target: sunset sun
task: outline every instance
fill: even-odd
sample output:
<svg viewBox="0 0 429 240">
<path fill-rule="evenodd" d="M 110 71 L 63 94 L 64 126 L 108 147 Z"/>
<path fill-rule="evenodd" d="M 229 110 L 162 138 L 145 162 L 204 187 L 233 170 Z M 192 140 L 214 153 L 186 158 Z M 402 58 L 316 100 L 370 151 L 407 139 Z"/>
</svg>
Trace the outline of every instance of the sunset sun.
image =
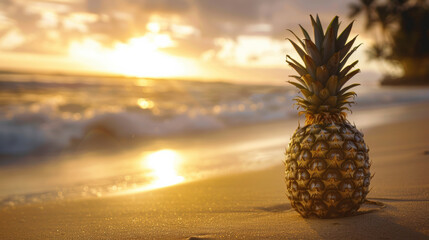
<svg viewBox="0 0 429 240">
<path fill-rule="evenodd" d="M 98 70 L 129 76 L 144 77 L 164 77 L 183 76 L 192 72 L 193 64 L 189 59 L 169 55 L 161 50 L 175 46 L 175 42 L 169 34 L 159 33 L 159 23 L 152 22 L 147 24 L 148 31 L 145 35 L 131 38 L 125 42 L 117 42 L 110 47 L 103 46 L 99 41 L 91 38 L 87 38 L 82 41 L 72 43 L 69 48 L 69 55 L 73 58 L 83 61 Z"/>
</svg>

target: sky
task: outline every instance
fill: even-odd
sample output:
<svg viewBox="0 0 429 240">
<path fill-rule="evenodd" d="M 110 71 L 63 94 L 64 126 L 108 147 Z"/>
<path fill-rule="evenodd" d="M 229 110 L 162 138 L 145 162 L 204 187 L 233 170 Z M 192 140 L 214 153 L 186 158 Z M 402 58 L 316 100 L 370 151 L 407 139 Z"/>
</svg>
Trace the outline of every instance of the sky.
<svg viewBox="0 0 429 240">
<path fill-rule="evenodd" d="M 296 56 L 291 45 L 285 38 L 293 36 L 285 29 L 291 29 L 299 33 L 298 23 L 311 31 L 309 15 L 318 13 L 325 28 L 335 15 L 339 15 L 343 28 L 352 20 L 347 17 L 349 11 L 348 5 L 352 0 L 309 1 L 293 0 L 0 0 L 0 69 L 65 73 L 90 73 L 113 74 L 142 77 L 169 78 L 188 78 L 204 80 L 228 80 L 275 83 L 283 83 L 292 72 L 285 62 L 285 54 Z M 373 35 L 363 30 L 363 20 L 357 19 L 353 35 L 359 34 L 358 42 L 365 43 L 354 56 L 360 60 L 361 78 L 369 76 L 376 78 L 381 72 L 390 70 L 381 64 L 368 61 L 364 50 L 370 45 Z"/>
</svg>

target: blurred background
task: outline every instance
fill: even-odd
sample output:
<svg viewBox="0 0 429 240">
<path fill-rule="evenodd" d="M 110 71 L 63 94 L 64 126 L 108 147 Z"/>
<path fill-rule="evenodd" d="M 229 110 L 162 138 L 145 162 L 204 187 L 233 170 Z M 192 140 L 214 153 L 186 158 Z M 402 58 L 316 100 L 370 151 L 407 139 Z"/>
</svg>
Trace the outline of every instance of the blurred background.
<svg viewBox="0 0 429 240">
<path fill-rule="evenodd" d="M 259 168 L 279 163 L 282 158 L 282 148 L 288 141 L 290 130 L 281 133 L 283 137 L 274 138 L 263 135 L 266 131 L 253 130 L 255 140 L 264 136 L 270 141 L 248 143 L 249 131 L 240 131 L 241 127 L 292 119 L 296 128 L 297 113 L 291 100 L 298 92 L 284 82 L 293 71 L 285 62 L 286 53 L 295 57 L 294 49 L 285 38 L 292 36 L 286 29 L 299 32 L 298 23 L 311 30 L 309 15 L 318 13 L 325 27 L 335 15 L 339 15 L 342 28 L 354 19 L 355 23 L 351 35 L 359 35 L 357 43 L 364 43 L 349 62 L 358 59 L 361 72 L 354 80 L 361 83 L 355 109 L 381 108 L 389 105 L 429 100 L 429 92 L 427 88 L 409 86 L 428 84 L 429 65 L 428 36 L 429 15 L 427 1 L 398 0 L 392 1 L 351 0 L 313 1 L 285 0 L 22 0 L 0 0 L 0 202 L 5 205 L 79 196 L 101 196 L 111 193 L 135 191 L 165 186 L 222 172 Z M 273 150 L 250 152 L 262 146 L 274 146 Z M 232 161 L 226 161 L 219 154 L 235 156 Z M 408 85 L 408 87 L 380 87 L 384 85 Z M 229 147 L 224 146 L 226 137 L 231 141 Z M 248 151 L 238 157 L 236 151 Z"/>
</svg>

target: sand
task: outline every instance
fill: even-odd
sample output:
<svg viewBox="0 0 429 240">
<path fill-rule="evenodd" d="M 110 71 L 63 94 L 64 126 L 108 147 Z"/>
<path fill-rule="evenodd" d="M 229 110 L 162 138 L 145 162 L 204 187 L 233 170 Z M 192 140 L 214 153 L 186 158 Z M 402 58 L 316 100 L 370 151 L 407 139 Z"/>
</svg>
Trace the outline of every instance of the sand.
<svg viewBox="0 0 429 240">
<path fill-rule="evenodd" d="M 228 175 L 169 187 L 148 192 L 119 196 L 83 200 L 61 201 L 18 206 L 2 209 L 0 213 L 0 239 L 223 239 L 423 239 L 429 239 L 429 139 L 429 113 L 427 104 L 420 104 L 405 110 L 402 116 L 415 116 L 364 130 L 366 141 L 370 148 L 370 157 L 373 162 L 371 170 L 375 175 L 371 183 L 372 190 L 367 199 L 383 203 L 385 207 L 365 204 L 357 215 L 345 218 L 333 219 L 305 219 L 292 209 L 285 195 L 282 165 L 259 171 Z M 270 125 L 271 131 L 277 131 Z"/>
</svg>

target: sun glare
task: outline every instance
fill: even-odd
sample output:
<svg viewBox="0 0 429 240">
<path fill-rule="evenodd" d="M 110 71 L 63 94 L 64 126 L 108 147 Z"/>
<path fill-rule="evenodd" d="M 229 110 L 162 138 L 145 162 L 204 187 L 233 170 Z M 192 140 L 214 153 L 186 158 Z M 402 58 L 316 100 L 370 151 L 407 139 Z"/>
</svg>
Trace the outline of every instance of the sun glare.
<svg viewBox="0 0 429 240">
<path fill-rule="evenodd" d="M 158 33 L 160 28 L 159 24 L 151 23 L 146 27 L 151 31 L 142 36 L 129 39 L 127 42 L 117 42 L 110 48 L 104 46 L 96 40 L 88 38 L 80 42 L 73 42 L 69 48 L 69 53 L 71 57 L 87 64 L 95 70 L 102 71 L 130 76 L 143 77 L 164 77 L 189 76 L 195 68 L 193 62 L 189 59 L 173 56 L 163 52 L 162 49 L 174 47 L 176 43 L 169 34 Z"/>
<path fill-rule="evenodd" d="M 178 175 L 176 168 L 178 163 L 182 160 L 180 156 L 177 152 L 168 149 L 164 149 L 153 153 L 148 155 L 142 160 L 141 164 L 144 169 L 150 169 L 155 180 L 151 183 L 150 188 L 158 188 L 172 185 L 177 184 L 184 181 L 184 177 Z"/>
<path fill-rule="evenodd" d="M 150 109 L 154 107 L 154 105 L 153 101 L 151 101 L 147 99 L 143 98 L 139 98 L 137 101 L 137 104 L 140 108 L 145 109 Z"/>
<path fill-rule="evenodd" d="M 155 22 L 151 22 L 146 25 L 147 30 L 149 30 L 151 32 L 156 33 L 160 32 L 161 27 L 159 23 Z"/>
</svg>

